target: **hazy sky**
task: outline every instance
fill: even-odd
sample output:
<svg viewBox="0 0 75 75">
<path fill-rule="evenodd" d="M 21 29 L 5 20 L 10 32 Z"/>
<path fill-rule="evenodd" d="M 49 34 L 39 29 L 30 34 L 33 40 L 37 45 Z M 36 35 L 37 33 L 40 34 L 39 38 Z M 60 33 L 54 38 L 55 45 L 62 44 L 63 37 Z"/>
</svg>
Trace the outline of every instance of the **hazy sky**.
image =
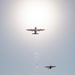
<svg viewBox="0 0 75 75">
<path fill-rule="evenodd" d="M 36 0 L 0 0 L 0 16 L 1 14 L 0 21 L 0 75 L 74 75 L 75 73 L 75 0 Z M 39 32 L 39 35 L 32 35 L 32 32 L 28 32 L 27 33 L 26 28 L 34 28 L 36 25 L 41 28 L 45 28 L 45 31 L 43 32 Z M 50 70 L 43 67 L 47 65 L 53 65 L 57 66 L 57 67 Z M 24 7 L 23 10 L 25 9 L 25 11 L 20 12 L 22 8 L 23 7 Z M 32 7 L 32 11 L 30 10 Z M 29 25 L 30 23 L 31 25 L 31 26 Z M 38 23 L 39 25 L 36 24 Z M 52 3 L 52 7 L 51 5 Z M 44 12 L 45 10 L 45 14 Z M 25 16 L 24 14 L 25 12 Z M 36 13 L 38 14 L 35 14 Z M 38 19 L 35 19 L 36 18 Z"/>
</svg>

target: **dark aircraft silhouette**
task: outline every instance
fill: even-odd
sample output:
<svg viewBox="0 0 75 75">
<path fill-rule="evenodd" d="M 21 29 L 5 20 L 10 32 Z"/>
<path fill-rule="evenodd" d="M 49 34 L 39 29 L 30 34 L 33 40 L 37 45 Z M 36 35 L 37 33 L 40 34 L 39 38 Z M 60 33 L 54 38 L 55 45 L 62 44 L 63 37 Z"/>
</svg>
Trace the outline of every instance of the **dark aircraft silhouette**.
<svg viewBox="0 0 75 75">
<path fill-rule="evenodd" d="M 57 66 L 53 66 L 49 65 L 51 66 L 45 66 L 45 68 L 51 69 Z"/>
<path fill-rule="evenodd" d="M 33 28 L 35 29 L 25 29 L 28 31 L 33 31 L 35 32 L 31 34 L 40 34 L 36 32 L 39 31 L 44 31 L 46 29 L 37 29 L 37 27 Z"/>
</svg>

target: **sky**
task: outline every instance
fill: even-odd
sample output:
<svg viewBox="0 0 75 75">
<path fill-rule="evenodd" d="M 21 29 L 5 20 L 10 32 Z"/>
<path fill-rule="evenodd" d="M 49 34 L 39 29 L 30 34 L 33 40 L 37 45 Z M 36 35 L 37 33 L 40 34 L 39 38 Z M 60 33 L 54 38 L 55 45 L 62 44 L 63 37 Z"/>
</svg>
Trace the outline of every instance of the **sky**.
<svg viewBox="0 0 75 75">
<path fill-rule="evenodd" d="M 0 75 L 74 75 L 75 73 L 75 1 L 73 0 L 34 0 L 0 0 L 0 16 L 1 14 L 0 21 Z M 29 28 L 31 29 L 32 28 L 36 27 L 37 25 L 37 28 L 43 28 L 46 30 L 42 32 L 41 33 L 40 31 L 38 35 L 32 35 L 32 32 L 27 32 L 26 29 Z M 50 70 L 44 67 L 49 65 L 55 65 L 56 67 Z"/>
</svg>

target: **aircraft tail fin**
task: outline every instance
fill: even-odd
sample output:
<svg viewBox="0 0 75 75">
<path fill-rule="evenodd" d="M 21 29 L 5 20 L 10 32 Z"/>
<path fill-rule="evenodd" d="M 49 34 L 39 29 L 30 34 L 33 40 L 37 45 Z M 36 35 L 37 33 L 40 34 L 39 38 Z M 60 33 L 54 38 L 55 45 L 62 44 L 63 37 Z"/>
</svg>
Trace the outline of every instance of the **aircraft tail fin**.
<svg viewBox="0 0 75 75">
<path fill-rule="evenodd" d="M 34 34 L 40 34 L 38 33 L 31 33 Z"/>
</svg>

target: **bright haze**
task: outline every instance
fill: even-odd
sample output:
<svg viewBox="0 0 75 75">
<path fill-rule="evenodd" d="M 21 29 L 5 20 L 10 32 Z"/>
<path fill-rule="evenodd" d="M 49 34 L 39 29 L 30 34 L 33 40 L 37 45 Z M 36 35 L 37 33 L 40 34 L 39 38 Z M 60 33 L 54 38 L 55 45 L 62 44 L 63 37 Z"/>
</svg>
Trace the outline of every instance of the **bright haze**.
<svg viewBox="0 0 75 75">
<path fill-rule="evenodd" d="M 75 34 L 75 1 L 73 0 L 9 0 L 0 0 L 0 5 L 1 11 L 0 16 L 1 14 L 0 27 L 0 34 L 1 32 L 0 41 L 0 75 L 74 75 L 75 73 Z M 32 35 L 32 32 L 29 32 L 25 30 L 28 29 L 33 29 L 36 27 L 39 29 L 45 29 L 45 31 L 41 32 L 40 31 L 38 35 Z M 45 69 L 45 66 L 49 66 L 47 65 L 52 65 L 56 66 L 56 67 L 50 70 L 49 69 Z"/>
</svg>

